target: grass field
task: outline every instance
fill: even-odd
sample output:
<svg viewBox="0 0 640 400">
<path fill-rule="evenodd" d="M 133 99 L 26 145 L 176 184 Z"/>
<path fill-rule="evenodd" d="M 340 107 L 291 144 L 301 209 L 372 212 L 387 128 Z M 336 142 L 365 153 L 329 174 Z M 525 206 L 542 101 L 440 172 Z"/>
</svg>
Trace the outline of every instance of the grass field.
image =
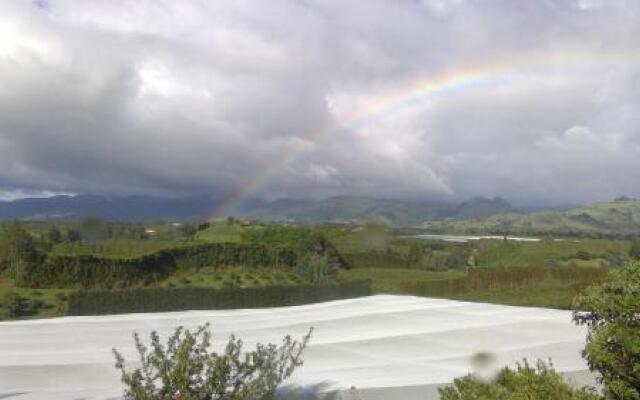
<svg viewBox="0 0 640 400">
<path fill-rule="evenodd" d="M 586 239 L 567 239 L 558 241 L 550 240 L 545 240 L 538 242 L 522 242 L 495 240 L 481 240 L 474 244 L 476 248 L 474 255 L 476 265 L 493 267 L 498 266 L 518 267 L 558 265 L 567 265 L 573 262 L 577 265 L 586 266 L 598 266 L 609 263 L 616 259 L 621 259 L 628 253 L 631 242 L 624 240 Z"/>
<path fill-rule="evenodd" d="M 271 268 L 249 269 L 238 267 L 229 267 L 225 268 L 203 268 L 197 271 L 179 271 L 171 277 L 159 283 L 160 287 L 174 287 L 178 288 L 195 287 L 202 287 L 219 289 L 233 287 L 246 288 L 251 287 L 275 285 L 293 285 L 302 283 L 302 279 L 291 270 L 280 268 Z"/>
<path fill-rule="evenodd" d="M 242 228 L 237 225 L 231 225 L 224 222 L 219 222 L 215 223 L 212 223 L 210 227 L 197 233 L 195 239 L 210 242 L 238 242 L 242 241 Z"/>
</svg>

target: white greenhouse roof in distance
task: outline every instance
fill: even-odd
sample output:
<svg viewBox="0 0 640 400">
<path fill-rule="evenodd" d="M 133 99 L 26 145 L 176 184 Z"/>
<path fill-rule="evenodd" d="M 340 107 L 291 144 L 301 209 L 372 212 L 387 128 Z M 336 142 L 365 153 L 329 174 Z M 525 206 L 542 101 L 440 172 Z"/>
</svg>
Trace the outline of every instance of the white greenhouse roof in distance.
<svg viewBox="0 0 640 400">
<path fill-rule="evenodd" d="M 346 399 L 379 399 L 402 398 L 407 400 L 436 398 L 436 387 L 472 371 L 471 358 L 480 352 L 490 352 L 496 358 L 495 365 L 513 364 L 523 359 L 552 359 L 555 368 L 582 382 L 588 377 L 586 364 L 580 355 L 586 335 L 585 330 L 572 324 L 570 312 L 546 309 L 513 307 L 404 296 L 379 295 L 310 305 L 269 309 L 202 311 L 61 318 L 0 323 L 0 397 L 14 400 L 48 399 L 104 399 L 119 398 L 121 387 L 111 351 L 114 346 L 123 352 L 128 360 L 136 360 L 131 332 L 138 331 L 144 339 L 151 330 L 158 330 L 165 338 L 178 324 L 191 328 L 211 321 L 215 346 L 222 346 L 233 332 L 251 348 L 258 342 L 279 342 L 287 333 L 299 339 L 311 327 L 315 328 L 310 344 L 304 355 L 305 365 L 295 374 L 290 383 L 313 386 L 323 391 L 357 388 L 357 393 L 348 390 L 335 397 Z"/>
</svg>

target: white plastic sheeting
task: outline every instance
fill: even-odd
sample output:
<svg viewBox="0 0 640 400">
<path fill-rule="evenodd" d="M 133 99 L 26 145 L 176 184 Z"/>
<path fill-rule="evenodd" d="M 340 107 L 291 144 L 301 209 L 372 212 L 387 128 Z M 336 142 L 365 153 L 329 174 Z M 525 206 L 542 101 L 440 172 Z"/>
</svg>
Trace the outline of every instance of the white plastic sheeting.
<svg viewBox="0 0 640 400">
<path fill-rule="evenodd" d="M 480 352 L 489 352 L 495 357 L 495 365 L 513 364 L 523 359 L 551 359 L 558 370 L 580 378 L 586 376 L 587 367 L 580 355 L 586 334 L 585 330 L 572 324 L 570 312 L 546 309 L 513 307 L 404 296 L 381 295 L 300 306 L 269 309 L 201 311 L 61 318 L 10 322 L 0 322 L 0 399 L 22 400 L 41 399 L 107 399 L 120 397 L 121 389 L 111 350 L 114 346 L 123 351 L 128 360 L 135 360 L 132 332 L 137 331 L 145 338 L 152 329 L 166 336 L 178 325 L 192 328 L 210 321 L 214 331 L 214 346 L 223 346 L 231 332 L 242 338 L 250 349 L 257 342 L 279 342 L 285 334 L 301 338 L 310 326 L 316 329 L 304 356 L 305 364 L 291 380 L 292 384 L 315 387 L 323 391 L 356 387 L 357 391 L 347 391 L 337 397 L 369 399 L 386 398 L 420 399 L 433 398 L 436 386 L 472 371 L 471 358 Z"/>
</svg>

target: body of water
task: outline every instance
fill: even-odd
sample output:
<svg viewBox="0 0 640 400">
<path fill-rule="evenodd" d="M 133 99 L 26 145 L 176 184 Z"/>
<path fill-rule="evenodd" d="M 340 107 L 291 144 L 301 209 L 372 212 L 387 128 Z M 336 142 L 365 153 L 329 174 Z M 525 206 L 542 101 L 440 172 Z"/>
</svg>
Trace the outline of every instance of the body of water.
<svg viewBox="0 0 640 400">
<path fill-rule="evenodd" d="M 415 237 L 427 240 L 440 240 L 450 242 L 466 243 L 472 240 L 480 240 L 484 239 L 495 240 L 508 240 L 522 242 L 539 242 L 541 238 L 525 237 L 508 236 L 490 235 L 460 235 L 438 234 L 422 234 Z"/>
</svg>

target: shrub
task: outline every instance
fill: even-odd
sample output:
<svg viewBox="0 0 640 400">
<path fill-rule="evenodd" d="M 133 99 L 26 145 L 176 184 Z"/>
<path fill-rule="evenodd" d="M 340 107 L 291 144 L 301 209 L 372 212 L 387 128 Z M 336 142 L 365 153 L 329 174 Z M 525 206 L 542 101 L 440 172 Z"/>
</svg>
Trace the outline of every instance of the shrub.
<svg viewBox="0 0 640 400">
<path fill-rule="evenodd" d="M 62 242 L 62 234 L 58 227 L 54 225 L 52 225 L 48 231 L 47 234 L 47 238 L 48 242 L 52 245 L 54 245 L 58 244 Z"/>
<path fill-rule="evenodd" d="M 625 261 L 623 256 L 617 253 L 613 252 L 609 252 L 605 255 L 605 259 L 607 263 L 610 267 L 618 268 L 624 266 L 624 261 Z"/>
<path fill-rule="evenodd" d="M 640 240 L 637 239 L 632 242 L 631 247 L 629 251 L 629 256 L 633 259 L 640 260 Z"/>
<path fill-rule="evenodd" d="M 210 350 L 211 336 L 208 323 L 192 332 L 179 327 L 168 340 L 166 345 L 161 344 L 159 335 L 155 332 L 150 334 L 151 342 L 149 350 L 135 333 L 134 338 L 142 366 L 131 371 L 127 370 L 123 356 L 115 349 L 116 367 L 122 373 L 122 381 L 125 385 L 124 398 L 128 400 L 155 400 L 160 399 L 203 400 L 274 400 L 277 387 L 293 373 L 296 368 L 302 365 L 302 354 L 310 338 L 312 330 L 298 342 L 286 336 L 280 346 L 273 344 L 266 345 L 258 344 L 255 350 L 248 352 L 244 350 L 242 341 L 231 336 L 223 352 L 219 354 Z"/>
<path fill-rule="evenodd" d="M 36 265 L 39 260 L 40 256 L 37 251 L 32 237 L 23 227 L 19 221 L 14 221 L 0 228 L 0 272 L 7 269 L 12 276 L 17 278 L 23 276 L 32 266 Z"/>
<path fill-rule="evenodd" d="M 592 370 L 599 372 L 601 381 L 605 386 L 607 392 L 613 399 L 640 399 L 640 263 L 634 261 L 622 269 L 615 271 L 613 279 L 600 286 L 589 288 L 585 294 L 578 297 L 575 302 L 574 321 L 588 327 L 587 343 L 583 354 Z"/>
<path fill-rule="evenodd" d="M 439 390 L 441 400 L 521 400 L 525 399 L 582 400 L 594 400 L 602 398 L 593 389 L 574 389 L 564 382 L 562 378 L 551 366 L 539 360 L 535 368 L 525 360 L 522 364 L 518 364 L 515 369 L 505 368 L 500 371 L 494 380 L 486 381 L 470 375 L 466 377 L 455 379 L 453 384 Z"/>
<path fill-rule="evenodd" d="M 338 267 L 330 262 L 328 257 L 325 255 L 320 256 L 315 254 L 303 258 L 299 262 L 296 269 L 300 277 L 310 283 L 317 284 L 332 282 L 337 278 Z M 279 281 L 285 280 L 287 276 L 278 276 Z"/>
<path fill-rule="evenodd" d="M 29 305 L 27 299 L 14 292 L 10 292 L 5 295 L 4 301 L 4 305 L 6 310 L 6 316 L 11 319 L 12 318 L 17 318 L 25 315 L 28 313 Z"/>
<path fill-rule="evenodd" d="M 575 255 L 575 258 L 581 260 L 587 261 L 593 259 L 591 258 L 595 258 L 588 252 L 583 250 L 579 250 Z"/>
</svg>

